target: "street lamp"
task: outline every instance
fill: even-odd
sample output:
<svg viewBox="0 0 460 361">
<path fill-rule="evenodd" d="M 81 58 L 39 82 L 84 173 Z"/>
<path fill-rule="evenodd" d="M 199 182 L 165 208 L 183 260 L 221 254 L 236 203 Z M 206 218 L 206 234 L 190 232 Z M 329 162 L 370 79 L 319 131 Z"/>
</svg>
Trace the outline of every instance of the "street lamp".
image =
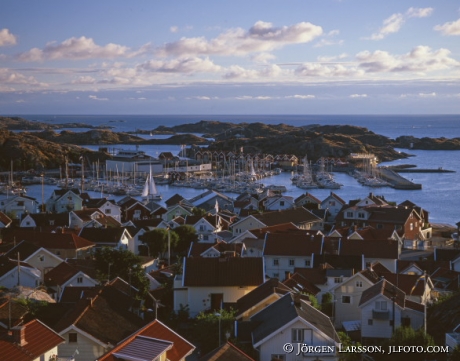
<svg viewBox="0 0 460 361">
<path fill-rule="evenodd" d="M 218 343 L 220 348 L 221 344 L 221 315 L 222 314 L 218 313 L 213 314 L 218 317 L 218 335 L 219 341 Z"/>
</svg>

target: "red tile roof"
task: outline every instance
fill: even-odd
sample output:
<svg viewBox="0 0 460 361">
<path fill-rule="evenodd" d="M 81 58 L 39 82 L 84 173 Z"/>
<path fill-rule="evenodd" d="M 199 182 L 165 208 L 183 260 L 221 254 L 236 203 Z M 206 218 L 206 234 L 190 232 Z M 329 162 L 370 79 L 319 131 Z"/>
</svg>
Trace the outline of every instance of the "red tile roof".
<svg viewBox="0 0 460 361">
<path fill-rule="evenodd" d="M 168 350 L 166 356 L 169 361 L 179 361 L 183 359 L 194 351 L 195 347 L 185 339 L 174 331 L 156 319 L 141 329 L 137 331 L 121 342 L 106 354 L 98 359 L 97 361 L 117 361 L 118 359 L 114 355 L 118 351 L 130 344 L 139 336 L 149 337 L 152 338 L 173 343 L 172 348 Z M 149 355 L 145 355 L 145 359 L 147 360 Z"/>
<path fill-rule="evenodd" d="M 387 240 L 379 241 L 374 241 L 352 240 L 349 239 L 340 241 L 340 255 L 359 255 L 363 254 L 367 258 L 376 258 L 395 259 L 399 259 L 399 246 L 398 241 Z"/>
<path fill-rule="evenodd" d="M 0 361 L 33 361 L 65 341 L 62 337 L 39 321 L 40 320 L 32 320 L 24 325 L 25 338 L 26 344 L 21 346 L 13 342 L 12 337 L 6 332 L 0 332 Z"/>
<path fill-rule="evenodd" d="M 62 285 L 71 278 L 76 275 L 79 271 L 78 269 L 72 266 L 66 262 L 61 262 L 60 264 L 48 272 L 45 277 L 45 284 L 48 286 L 53 286 Z"/>
<path fill-rule="evenodd" d="M 95 244 L 73 233 L 50 233 L 22 230 L 16 230 L 13 232 L 9 232 L 7 236 L 4 238 L 4 242 L 9 243 L 14 241 L 18 242 L 25 240 L 47 249 L 83 249 L 95 246 Z"/>
<path fill-rule="evenodd" d="M 212 351 L 206 355 L 201 358 L 200 357 L 200 361 L 254 361 L 254 359 L 250 357 L 238 348 L 229 342 L 228 342 L 223 345 Z"/>
</svg>

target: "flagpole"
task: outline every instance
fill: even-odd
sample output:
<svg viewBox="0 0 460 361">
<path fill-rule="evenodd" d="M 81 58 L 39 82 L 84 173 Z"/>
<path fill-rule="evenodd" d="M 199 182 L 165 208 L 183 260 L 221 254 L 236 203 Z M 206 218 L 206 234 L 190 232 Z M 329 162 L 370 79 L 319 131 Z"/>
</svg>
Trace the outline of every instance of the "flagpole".
<svg viewBox="0 0 460 361">
<path fill-rule="evenodd" d="M 427 334 L 427 299 L 425 296 L 424 309 L 424 331 L 425 337 Z M 426 270 L 424 270 L 424 293 L 425 295 L 427 284 L 427 279 Z"/>
</svg>

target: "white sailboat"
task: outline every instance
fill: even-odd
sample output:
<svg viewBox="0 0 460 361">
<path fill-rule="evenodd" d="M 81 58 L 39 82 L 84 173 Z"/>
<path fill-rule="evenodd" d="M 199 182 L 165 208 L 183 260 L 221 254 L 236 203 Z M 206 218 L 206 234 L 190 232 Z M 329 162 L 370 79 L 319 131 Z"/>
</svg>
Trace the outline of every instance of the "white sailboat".
<svg viewBox="0 0 460 361">
<path fill-rule="evenodd" d="M 143 190 L 141 195 L 143 199 L 147 200 L 147 202 L 151 200 L 156 201 L 161 200 L 162 198 L 161 194 L 158 193 L 152 174 L 152 169 L 150 166 L 150 171 L 145 183 Z"/>
</svg>

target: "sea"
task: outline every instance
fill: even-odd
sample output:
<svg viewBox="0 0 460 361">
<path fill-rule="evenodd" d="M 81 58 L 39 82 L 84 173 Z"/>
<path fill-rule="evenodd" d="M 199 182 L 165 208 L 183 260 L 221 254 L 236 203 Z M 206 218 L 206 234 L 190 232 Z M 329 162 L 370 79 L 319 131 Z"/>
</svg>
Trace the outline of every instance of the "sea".
<svg viewBox="0 0 460 361">
<path fill-rule="evenodd" d="M 51 124 L 82 123 L 109 126 L 116 132 L 135 132 L 140 129 L 150 131 L 160 126 L 171 126 L 198 122 L 202 120 L 211 120 L 224 122 L 245 123 L 285 124 L 299 126 L 316 124 L 325 125 L 352 125 L 366 128 L 375 133 L 394 139 L 400 136 L 406 136 L 438 138 L 460 138 L 460 115 L 53 115 L 29 115 L 11 114 L 7 116 L 18 116 L 33 121 L 47 122 Z M 379 164 L 383 165 L 412 164 L 420 168 L 436 169 L 440 168 L 455 171 L 451 173 L 402 173 L 403 176 L 416 183 L 422 184 L 422 190 L 397 190 L 388 187 L 374 188 L 363 186 L 350 176 L 343 173 L 335 173 L 335 179 L 344 186 L 333 192 L 346 201 L 363 198 L 371 193 L 384 196 L 386 200 L 398 203 L 409 200 L 428 211 L 430 223 L 455 225 L 460 219 L 459 201 L 460 197 L 460 151 L 433 151 L 398 149 L 399 151 L 411 154 L 412 157 Z M 292 185 L 290 179 L 291 173 L 284 172 L 280 175 L 264 178 L 261 182 L 266 185 L 284 185 L 287 189 L 286 195 L 295 198 L 306 192 Z M 169 185 L 157 185 L 158 191 L 163 195 L 163 201 L 177 193 L 186 198 L 191 198 L 203 192 L 203 190 L 176 187 Z M 154 157 L 165 150 L 179 155 L 180 146 L 174 145 L 142 145 L 139 149 Z M 28 195 L 40 201 L 43 196 L 41 186 L 28 186 Z M 325 189 L 314 189 L 308 191 L 319 199 L 325 199 L 332 190 Z M 53 186 L 45 186 L 45 200 L 51 194 Z M 134 146 L 125 144 L 113 146 L 120 149 L 134 149 Z M 89 149 L 96 150 L 99 146 L 87 145 Z M 66 130 L 77 131 L 88 131 L 84 128 Z M 120 197 L 108 196 L 117 201 Z M 238 194 L 229 194 L 229 196 L 236 198 Z M 92 194 L 93 198 L 101 195 Z M 152 136 L 162 138 L 166 136 Z M 143 137 L 150 138 L 149 134 Z"/>
</svg>

